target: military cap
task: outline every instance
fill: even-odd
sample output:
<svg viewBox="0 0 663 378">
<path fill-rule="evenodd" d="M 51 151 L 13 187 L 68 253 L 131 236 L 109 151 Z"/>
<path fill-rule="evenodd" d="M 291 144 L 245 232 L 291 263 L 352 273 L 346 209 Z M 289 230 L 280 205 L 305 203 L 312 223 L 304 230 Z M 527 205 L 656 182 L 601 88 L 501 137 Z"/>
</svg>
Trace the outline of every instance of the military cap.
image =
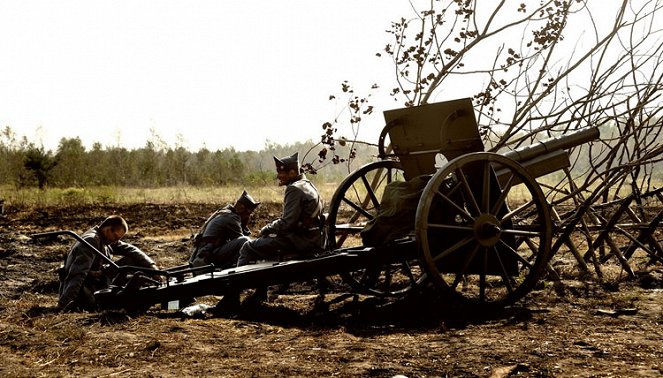
<svg viewBox="0 0 663 378">
<path fill-rule="evenodd" d="M 274 159 L 277 171 L 285 171 L 293 169 L 299 172 L 299 165 L 298 152 L 296 152 L 289 156 L 278 158 L 274 156 Z"/>
<path fill-rule="evenodd" d="M 252 211 L 256 209 L 260 204 L 261 203 L 256 201 L 248 194 L 246 190 L 244 190 L 240 197 L 237 199 L 237 203 L 240 203 L 244 205 L 248 210 Z"/>
</svg>

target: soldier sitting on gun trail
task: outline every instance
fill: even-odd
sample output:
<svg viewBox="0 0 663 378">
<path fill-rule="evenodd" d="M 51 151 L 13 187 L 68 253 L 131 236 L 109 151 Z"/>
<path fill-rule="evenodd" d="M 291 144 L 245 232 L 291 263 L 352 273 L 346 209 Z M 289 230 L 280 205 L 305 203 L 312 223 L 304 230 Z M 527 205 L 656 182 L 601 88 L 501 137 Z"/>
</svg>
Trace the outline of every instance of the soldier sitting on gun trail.
<svg viewBox="0 0 663 378">
<path fill-rule="evenodd" d="M 107 288 L 116 273 L 104 268 L 102 257 L 83 243 L 77 241 L 66 256 L 65 265 L 59 269 L 60 281 L 58 307 L 64 311 L 79 311 L 83 310 L 92 311 L 96 310 L 96 303 L 93 293 L 98 290 Z M 134 266 L 155 269 L 159 269 L 153 260 L 137 247 L 119 240 L 128 232 L 128 226 L 125 220 L 117 215 L 111 215 L 99 224 L 83 234 L 81 238 L 110 258 L 114 255 L 124 256 L 115 263 L 120 266 Z"/>
<path fill-rule="evenodd" d="M 194 246 L 189 262 L 194 267 L 212 264 L 216 267 L 223 269 L 233 267 L 237 264 L 240 249 L 245 242 L 249 241 L 250 231 L 247 226 L 252 213 L 260 203 L 256 201 L 244 190 L 234 205 L 228 205 L 212 214 L 203 225 L 199 233 L 194 236 L 193 241 Z"/>
<path fill-rule="evenodd" d="M 301 257 L 318 252 L 321 248 L 321 233 L 323 204 L 316 188 L 300 171 L 298 152 L 293 155 L 279 159 L 274 156 L 279 186 L 286 186 L 283 208 L 281 217 L 273 221 L 261 229 L 258 238 L 244 244 L 241 250 L 237 266 L 245 265 L 258 260 L 278 260 L 287 257 Z"/>
<path fill-rule="evenodd" d="M 298 152 L 283 158 L 274 158 L 279 186 L 286 186 L 283 208 L 281 217 L 273 221 L 261 229 L 258 238 L 247 242 L 242 246 L 237 266 L 241 266 L 261 260 L 281 260 L 287 258 L 298 258 L 310 256 L 322 249 L 323 204 L 316 188 L 300 171 Z M 228 292 L 217 305 L 216 314 L 222 314 L 235 308 L 239 303 L 239 292 Z M 255 294 L 251 298 L 251 302 L 260 302 L 267 298 L 267 289 L 263 287 L 256 290 Z"/>
</svg>

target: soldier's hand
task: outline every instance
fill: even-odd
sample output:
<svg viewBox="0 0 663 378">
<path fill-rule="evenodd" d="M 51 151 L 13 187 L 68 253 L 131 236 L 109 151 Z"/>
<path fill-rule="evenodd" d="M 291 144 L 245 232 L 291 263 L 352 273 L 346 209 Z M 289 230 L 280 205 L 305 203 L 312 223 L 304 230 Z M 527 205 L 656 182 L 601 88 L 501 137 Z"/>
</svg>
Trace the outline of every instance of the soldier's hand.
<svg viewBox="0 0 663 378">
<path fill-rule="evenodd" d="M 151 277 L 151 278 L 161 283 L 163 283 L 166 281 L 166 277 L 162 275 L 158 274 L 156 274 Z M 155 270 L 160 270 L 160 268 L 155 264 L 154 264 L 150 267 Z"/>
</svg>

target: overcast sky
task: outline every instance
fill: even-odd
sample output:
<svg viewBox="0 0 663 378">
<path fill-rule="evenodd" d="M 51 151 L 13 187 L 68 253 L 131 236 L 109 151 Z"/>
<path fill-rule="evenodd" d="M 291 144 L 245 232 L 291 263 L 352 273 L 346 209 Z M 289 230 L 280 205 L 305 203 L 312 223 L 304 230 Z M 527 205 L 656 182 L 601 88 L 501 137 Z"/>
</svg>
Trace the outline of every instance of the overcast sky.
<svg viewBox="0 0 663 378">
<path fill-rule="evenodd" d="M 178 143 L 195 150 L 203 146 L 212 149 L 231 147 L 241 150 L 263 148 L 266 139 L 280 144 L 319 138 L 322 123 L 330 119 L 339 110 L 327 97 L 338 92 L 342 81 L 349 80 L 360 90 L 367 89 L 372 83 L 391 78 L 393 74 L 387 60 L 374 57 L 389 39 L 385 31 L 391 22 L 410 10 L 408 1 L 385 1 L 376 9 L 374 0 L 303 1 L 37 1 L 23 0 L 3 3 L 0 12 L 0 127 L 9 126 L 18 134 L 54 150 L 61 137 L 80 137 L 87 147 L 98 141 L 103 145 L 144 146 L 152 129 L 170 145 Z"/>
<path fill-rule="evenodd" d="M 281 144 L 319 138 L 322 123 L 331 119 L 340 109 L 327 99 L 330 94 L 338 94 L 341 82 L 348 79 L 360 93 L 366 93 L 372 83 L 384 83 L 383 91 L 373 93 L 382 110 L 401 106 L 386 95 L 394 82 L 393 66 L 385 59 L 374 56 L 391 40 L 385 31 L 393 20 L 413 15 L 409 2 L 405 0 L 172 1 L 88 1 L 21 0 L 3 2 L 0 12 L 0 129 L 9 126 L 18 134 L 54 150 L 61 138 L 80 137 L 87 147 L 98 141 L 104 146 L 117 145 L 133 148 L 144 146 L 153 130 L 171 146 L 179 143 L 192 150 L 205 146 L 211 150 L 233 147 L 238 150 L 261 149 L 267 140 Z M 362 126 L 361 139 L 375 142 L 383 123 L 379 113 Z M 457 97 L 468 95 L 459 88 Z"/>
</svg>

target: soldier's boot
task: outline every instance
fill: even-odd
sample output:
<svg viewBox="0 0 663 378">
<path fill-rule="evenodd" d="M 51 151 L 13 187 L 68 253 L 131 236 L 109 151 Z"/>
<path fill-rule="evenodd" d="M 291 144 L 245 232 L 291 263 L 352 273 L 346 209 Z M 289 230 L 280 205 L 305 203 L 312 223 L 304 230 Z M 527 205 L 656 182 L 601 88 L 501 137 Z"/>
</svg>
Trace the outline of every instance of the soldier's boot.
<svg viewBox="0 0 663 378">
<path fill-rule="evenodd" d="M 233 291 L 225 294 L 221 300 L 217 303 L 215 307 L 209 311 L 215 316 L 221 316 L 236 315 L 240 307 L 240 291 Z"/>
<path fill-rule="evenodd" d="M 243 305 L 252 306 L 256 306 L 267 300 L 267 294 L 268 288 L 266 287 L 262 287 L 260 288 L 256 288 L 254 293 L 248 297 L 243 301 Z"/>
</svg>

